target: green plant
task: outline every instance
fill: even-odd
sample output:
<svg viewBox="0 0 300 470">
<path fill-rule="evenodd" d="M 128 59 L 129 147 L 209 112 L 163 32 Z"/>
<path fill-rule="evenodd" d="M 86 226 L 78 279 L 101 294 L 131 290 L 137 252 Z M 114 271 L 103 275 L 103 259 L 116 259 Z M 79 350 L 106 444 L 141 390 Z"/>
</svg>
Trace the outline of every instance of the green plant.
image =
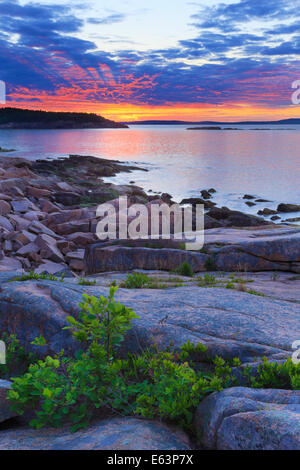
<svg viewBox="0 0 300 470">
<path fill-rule="evenodd" d="M 217 271 L 217 267 L 216 264 L 215 259 L 214 257 L 210 257 L 206 259 L 204 264 L 207 271 Z"/>
<path fill-rule="evenodd" d="M 294 364 L 291 358 L 289 358 L 283 362 L 269 362 L 267 358 L 263 358 L 262 364 L 258 366 L 256 373 L 251 376 L 251 368 L 248 366 L 243 374 L 248 377 L 250 386 L 254 388 L 263 388 L 286 389 L 291 389 L 300 390 L 300 364 Z"/>
<path fill-rule="evenodd" d="M 72 329 L 74 337 L 81 342 L 87 342 L 92 345 L 98 345 L 103 343 L 106 351 L 107 361 L 110 361 L 114 353 L 114 349 L 119 347 L 124 338 L 124 334 L 130 329 L 130 323 L 132 319 L 139 318 L 131 309 L 114 300 L 114 295 L 118 288 L 111 286 L 109 292 L 108 298 L 101 296 L 98 298 L 83 293 L 84 302 L 79 304 L 81 310 L 80 321 L 71 316 L 67 317 L 67 321 L 71 325 L 65 329 Z"/>
<path fill-rule="evenodd" d="M 252 289 L 251 289 L 247 291 L 248 293 L 254 295 L 258 296 L 265 297 L 265 294 L 261 293 L 258 292 Z"/>
<path fill-rule="evenodd" d="M 184 263 L 175 270 L 175 272 L 183 276 L 189 277 L 193 277 L 194 275 L 194 274 L 193 270 L 188 261 L 185 261 Z"/>
<path fill-rule="evenodd" d="M 25 274 L 21 276 L 16 277 L 8 282 L 12 282 L 17 281 L 38 280 L 44 280 L 57 281 L 64 282 L 65 274 L 65 273 L 60 274 L 60 279 L 56 277 L 52 274 L 46 273 L 48 274 L 37 274 L 32 270 L 27 274 Z"/>
<path fill-rule="evenodd" d="M 130 289 L 143 289 L 141 288 L 150 289 L 164 289 L 169 287 L 167 283 L 163 283 L 161 279 L 148 276 L 143 273 L 132 273 L 127 276 L 126 280 L 121 283 L 119 287 Z"/>
<path fill-rule="evenodd" d="M 12 375 L 20 375 L 24 374 L 27 370 L 30 364 L 36 361 L 37 359 L 36 355 L 31 352 L 27 352 L 24 347 L 20 342 L 15 335 L 8 335 L 7 333 L 3 333 L 1 340 L 5 343 L 6 349 L 6 364 L 0 364 L 0 377 L 8 379 Z"/>
<path fill-rule="evenodd" d="M 146 287 L 153 279 L 147 276 L 146 274 L 142 273 L 138 273 L 134 272 L 134 273 L 128 275 L 125 281 L 120 284 L 120 287 L 131 289 L 140 289 Z"/>
<path fill-rule="evenodd" d="M 80 320 L 69 317 L 69 322 L 75 338 L 86 345 L 85 350 L 78 350 L 74 358 L 65 357 L 63 351 L 55 357 L 48 356 L 45 360 L 30 365 L 27 374 L 13 379 L 12 389 L 7 393 L 13 409 L 21 414 L 28 410 L 35 410 L 36 418 L 30 422 L 36 429 L 46 425 L 61 426 L 66 422 L 71 422 L 73 431 L 88 425 L 89 420 L 98 414 L 113 413 L 124 415 L 135 415 L 174 422 L 187 430 L 193 430 L 193 416 L 200 401 L 209 393 L 237 385 L 237 380 L 232 373 L 232 367 L 240 367 L 241 363 L 238 357 L 229 362 L 220 357 L 210 360 L 206 346 L 201 344 L 193 345 L 189 341 L 178 350 L 172 350 L 173 345 L 161 352 L 156 345 L 140 354 L 130 354 L 125 358 L 118 358 L 117 352 L 132 319 L 137 317 L 131 310 L 115 301 L 114 297 L 117 287 L 111 287 L 108 298 L 84 296 L 84 302 L 80 304 L 82 312 Z M 263 364 L 258 367 L 256 375 L 252 376 L 250 366 L 243 372 L 251 387 L 293 388 L 300 389 L 300 365 L 295 365 L 289 358 L 284 364 L 270 363 L 265 358 Z M 37 345 L 44 345 L 44 340 L 41 336 L 33 342 Z"/>
<path fill-rule="evenodd" d="M 92 280 L 84 279 L 85 278 L 81 278 L 79 279 L 77 284 L 79 285 L 88 286 L 92 286 L 96 285 L 96 279 Z"/>
<path fill-rule="evenodd" d="M 201 287 L 212 287 L 216 286 L 217 282 L 218 282 L 216 277 L 214 275 L 208 274 L 204 274 L 204 276 L 198 278 L 198 286 Z"/>
</svg>

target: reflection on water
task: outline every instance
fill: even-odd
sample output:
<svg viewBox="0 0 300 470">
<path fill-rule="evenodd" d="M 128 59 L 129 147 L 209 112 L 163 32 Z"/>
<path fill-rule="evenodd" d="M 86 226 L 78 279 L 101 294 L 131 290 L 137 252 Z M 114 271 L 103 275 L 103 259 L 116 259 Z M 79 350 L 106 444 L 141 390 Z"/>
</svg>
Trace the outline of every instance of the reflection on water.
<svg viewBox="0 0 300 470">
<path fill-rule="evenodd" d="M 300 127 L 296 126 L 291 130 L 276 130 L 276 126 L 270 131 L 241 130 L 235 131 L 188 131 L 182 126 L 142 126 L 129 129 L 97 130 L 0 130 L 0 147 L 19 149 L 14 155 L 32 159 L 63 156 L 70 154 L 95 155 L 105 158 L 141 162 L 151 169 L 150 173 L 137 172 L 133 175 L 121 175 L 116 179 L 121 182 L 128 182 L 132 179 L 149 190 L 169 192 L 177 199 L 191 195 L 199 195 L 200 189 L 213 187 L 217 189 L 216 202 L 256 213 L 260 207 L 248 208 L 239 197 L 246 193 L 274 201 L 263 206 L 274 207 L 279 202 L 300 203 L 300 167 L 299 160 L 300 138 Z"/>
</svg>

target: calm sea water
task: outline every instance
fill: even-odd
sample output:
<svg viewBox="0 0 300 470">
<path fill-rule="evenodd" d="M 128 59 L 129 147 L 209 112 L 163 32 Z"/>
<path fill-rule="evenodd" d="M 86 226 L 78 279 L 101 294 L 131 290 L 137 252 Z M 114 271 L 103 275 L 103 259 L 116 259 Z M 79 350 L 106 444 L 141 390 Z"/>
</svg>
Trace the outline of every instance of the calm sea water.
<svg viewBox="0 0 300 470">
<path fill-rule="evenodd" d="M 129 129 L 85 130 L 0 130 L 0 147 L 17 149 L 11 156 L 21 156 L 31 159 L 57 158 L 71 154 L 90 155 L 136 163 L 150 170 L 147 174 L 140 171 L 106 180 L 118 183 L 127 183 L 133 181 L 147 190 L 168 192 L 178 201 L 187 196 L 199 196 L 199 190 L 214 187 L 217 191 L 213 200 L 219 204 L 254 214 L 263 207 L 275 208 L 279 202 L 300 203 L 300 126 L 273 126 L 272 130 L 254 130 L 249 126 L 236 131 L 187 131 L 185 126 L 134 126 Z M 242 196 L 246 193 L 272 201 L 268 203 L 260 203 L 251 209 L 246 206 Z M 299 212 L 288 216 L 299 216 Z"/>
</svg>

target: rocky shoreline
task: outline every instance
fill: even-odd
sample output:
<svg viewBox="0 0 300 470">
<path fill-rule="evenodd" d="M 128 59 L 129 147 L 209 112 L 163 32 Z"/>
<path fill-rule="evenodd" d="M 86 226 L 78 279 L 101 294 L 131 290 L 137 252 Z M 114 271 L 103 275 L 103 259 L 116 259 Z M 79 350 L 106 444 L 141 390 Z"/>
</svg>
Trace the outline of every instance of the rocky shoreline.
<svg viewBox="0 0 300 470">
<path fill-rule="evenodd" d="M 30 162 L 22 158 L 0 157 L 0 228 L 1 232 L 0 271 L 11 269 L 55 273 L 70 270 L 78 272 L 94 272 L 90 268 L 86 269 L 84 261 L 84 251 L 98 240 L 95 233 L 98 220 L 96 214 L 97 205 L 109 201 L 117 207 L 117 197 L 127 195 L 129 205 L 138 203 L 145 204 L 150 211 L 153 204 L 172 203 L 171 196 L 167 194 L 155 195 L 147 195 L 142 188 L 134 185 L 117 185 L 104 182 L 104 178 L 121 172 L 144 171 L 148 170 L 94 157 L 73 155 L 68 158 L 61 158 L 53 161 L 41 160 Z M 205 230 L 233 227 L 237 228 L 251 228 L 258 230 L 268 227 L 273 228 L 272 224 L 262 218 L 225 208 L 217 208 L 211 200 L 211 193 L 203 189 L 201 197 L 182 200 L 182 204 L 203 204 L 206 209 Z M 155 248 L 178 249 L 180 245 L 173 240 L 167 242 L 162 240 L 149 245 Z M 298 261 L 282 258 L 274 261 L 290 263 Z M 165 269 L 172 269 L 173 265 L 166 263 Z M 149 269 L 156 268 L 153 261 Z M 276 268 L 272 264 L 265 269 Z M 144 246 L 150 248 L 145 242 Z"/>
<path fill-rule="evenodd" d="M 130 204 L 143 203 L 151 210 L 152 204 L 172 203 L 172 197 L 167 194 L 149 196 L 139 186 L 105 183 L 104 178 L 121 172 L 146 171 L 142 168 L 88 156 L 84 157 L 74 155 L 67 158 L 30 162 L 22 158 L 0 157 L 0 333 L 15 334 L 28 351 L 36 352 L 38 347 L 31 343 L 42 334 L 48 345 L 39 349 L 41 355 L 56 354 L 63 348 L 72 355 L 78 347 L 69 330 L 64 330 L 67 316 L 79 314 L 79 304 L 83 294 L 107 296 L 111 283 L 121 286 L 129 271 L 140 270 L 157 280 L 154 288 L 132 289 L 120 288 L 116 299 L 136 312 L 141 317 L 133 321 L 133 328 L 127 333 L 121 354 L 134 353 L 155 343 L 162 350 L 172 342 L 175 352 L 185 342 L 205 344 L 209 358 L 220 356 L 230 360 L 238 356 L 242 364 L 235 371 L 239 386 L 210 394 L 200 403 L 194 417 L 195 435 L 188 435 L 171 424 L 131 417 L 110 417 L 92 422 L 88 429 L 72 434 L 68 427 L 58 430 L 48 428 L 38 431 L 30 429 L 26 418 L 17 417 L 8 407 L 6 395 L 11 386 L 9 381 L 0 379 L 0 449 L 136 449 L 167 450 L 210 449 L 300 449 L 300 390 L 250 389 L 239 378 L 241 369 L 249 365 L 255 369 L 264 356 L 280 364 L 292 355 L 292 343 L 300 339 L 300 301 L 299 297 L 300 249 L 300 228 L 274 224 L 262 218 L 215 206 L 212 200 L 213 188 L 201 192 L 197 198 L 183 200 L 182 204 L 205 204 L 205 245 L 201 251 L 189 252 L 176 240 L 154 240 L 99 242 L 95 232 L 98 221 L 96 210 L 98 204 L 110 202 L 119 210 L 117 197 L 126 195 Z M 25 282 L 15 281 L 15 276 L 31 270 L 36 273 L 65 274 L 65 280 L 30 279 Z M 197 276 L 189 278 L 175 271 L 186 261 Z M 80 285 L 77 278 L 86 276 L 90 283 Z"/>
</svg>

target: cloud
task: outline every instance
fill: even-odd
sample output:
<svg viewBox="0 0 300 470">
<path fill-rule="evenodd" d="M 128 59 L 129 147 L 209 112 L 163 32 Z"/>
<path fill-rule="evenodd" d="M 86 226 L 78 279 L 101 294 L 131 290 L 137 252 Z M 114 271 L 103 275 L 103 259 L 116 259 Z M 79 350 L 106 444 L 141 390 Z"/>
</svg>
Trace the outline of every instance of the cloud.
<svg viewBox="0 0 300 470">
<path fill-rule="evenodd" d="M 71 6 L 54 4 L 48 5 L 33 3 L 22 5 L 18 2 L 0 2 L 0 49 L 1 79 L 7 81 L 9 98 L 12 102 L 49 104 L 49 100 L 61 102 L 73 109 L 76 103 L 127 103 L 155 105 L 170 105 L 178 103 L 223 105 L 227 103 L 255 103 L 271 106 L 286 104 L 290 98 L 290 84 L 298 78 L 299 64 L 293 55 L 298 54 L 300 41 L 296 27 L 297 21 L 284 19 L 293 6 L 292 2 L 272 0 L 243 0 L 237 3 L 224 4 L 206 8 L 203 14 L 192 15 L 197 25 L 195 36 L 188 39 L 180 40 L 171 47 L 145 51 L 140 51 L 129 45 L 127 50 L 117 50 L 109 53 L 99 49 L 94 42 L 80 37 L 85 22 L 77 16 Z M 272 20 L 272 29 L 266 20 L 265 31 L 250 31 L 244 26 L 245 22 L 259 17 Z M 90 18 L 89 22 L 105 25 L 121 21 L 126 17 L 120 13 L 115 13 L 103 18 Z M 289 34 L 288 40 L 281 39 L 278 30 L 283 34 Z M 112 37 L 107 36 L 105 41 L 113 41 Z"/>
<path fill-rule="evenodd" d="M 126 17 L 126 15 L 121 13 L 116 13 L 112 14 L 102 18 L 90 18 L 87 20 L 89 23 L 98 25 L 99 24 L 104 25 L 108 25 L 122 22 Z"/>
<path fill-rule="evenodd" d="M 227 28 L 236 28 L 236 26 L 253 20 L 274 20 L 287 18 L 291 18 L 293 14 L 297 15 L 297 2 L 293 2 L 289 0 L 241 0 L 237 3 L 226 4 L 222 3 L 211 7 L 206 7 L 196 14 L 192 15 L 192 19 L 197 21 L 194 24 L 200 28 L 226 28 L 223 30 L 230 30 Z"/>
</svg>

